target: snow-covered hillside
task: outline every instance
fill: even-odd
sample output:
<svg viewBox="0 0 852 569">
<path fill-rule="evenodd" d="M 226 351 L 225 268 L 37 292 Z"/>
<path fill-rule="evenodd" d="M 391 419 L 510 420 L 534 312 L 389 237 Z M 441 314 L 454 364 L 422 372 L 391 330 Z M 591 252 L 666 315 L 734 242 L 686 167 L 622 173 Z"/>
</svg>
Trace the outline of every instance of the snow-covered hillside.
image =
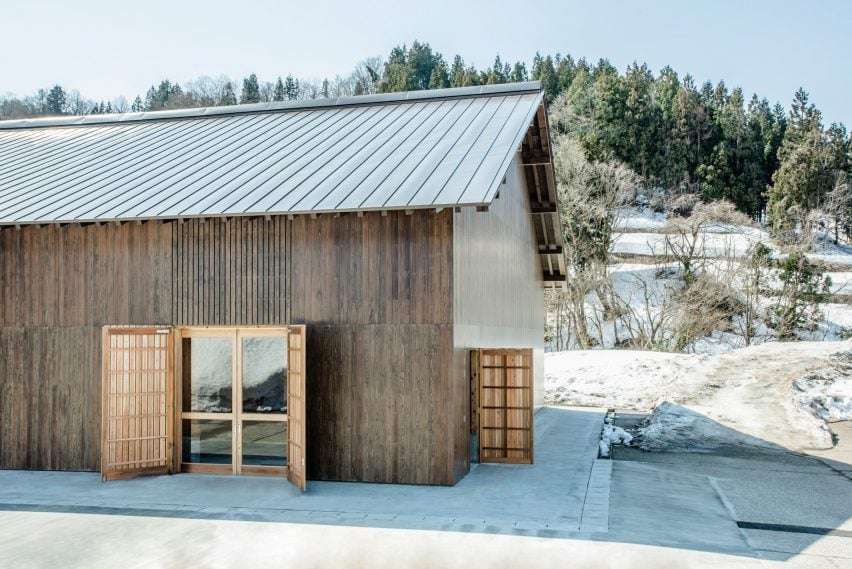
<svg viewBox="0 0 852 569">
<path fill-rule="evenodd" d="M 552 404 L 601 406 L 625 410 L 656 410 L 649 424 L 634 442 L 649 450 L 708 450 L 728 445 L 778 446 L 796 450 L 828 448 L 834 443 L 826 421 L 852 420 L 852 341 L 840 342 L 809 342 L 769 343 L 714 356 L 621 350 L 592 350 L 549 353 L 545 357 L 545 401 Z"/>
<path fill-rule="evenodd" d="M 677 311 L 672 302 L 683 285 L 680 266 L 668 253 L 672 243 L 681 245 L 685 237 L 674 232 L 663 214 L 636 207 L 621 208 L 616 215 L 611 259 L 607 269 L 608 289 L 615 299 L 604 306 L 599 292 L 593 291 L 586 295 L 586 325 L 594 346 L 605 349 L 637 346 L 632 340 L 638 331 L 645 334 L 654 327 L 664 327 L 667 319 L 674 318 L 665 311 Z M 824 235 L 815 234 L 815 246 L 806 257 L 820 263 L 830 281 L 829 300 L 818 307 L 813 325 L 795 332 L 800 339 L 811 341 L 838 341 L 852 336 L 852 246 L 832 243 Z M 736 225 L 716 222 L 704 228 L 698 237 L 695 257 L 705 273 L 741 292 L 745 281 L 744 259 L 758 243 L 768 246 L 774 259 L 786 256 L 773 242 L 767 231 L 758 225 Z M 722 326 L 705 331 L 678 349 L 695 354 L 717 354 L 776 340 L 776 332 L 765 318 L 769 313 L 773 297 L 762 294 L 757 302 L 760 312 L 752 323 L 753 336 L 748 343 L 742 334 L 747 328 L 741 315 L 735 315 Z M 581 347 L 564 327 L 558 331 L 554 325 L 554 341 L 549 348 L 555 350 Z M 776 272 L 767 276 L 766 286 L 777 291 L 782 287 Z M 672 340 L 661 333 L 657 349 L 671 349 Z"/>
</svg>

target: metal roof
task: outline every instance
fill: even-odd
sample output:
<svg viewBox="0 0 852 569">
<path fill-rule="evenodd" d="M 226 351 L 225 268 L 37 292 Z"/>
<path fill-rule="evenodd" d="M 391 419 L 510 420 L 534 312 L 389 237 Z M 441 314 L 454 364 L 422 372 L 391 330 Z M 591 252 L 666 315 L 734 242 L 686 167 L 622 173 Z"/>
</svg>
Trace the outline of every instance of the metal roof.
<svg viewBox="0 0 852 569">
<path fill-rule="evenodd" d="M 289 103 L 270 103 L 172 111 L 0 122 L 0 224 L 107 221 L 116 220 L 428 208 L 490 204 L 543 101 L 539 82 L 402 93 Z"/>
</svg>

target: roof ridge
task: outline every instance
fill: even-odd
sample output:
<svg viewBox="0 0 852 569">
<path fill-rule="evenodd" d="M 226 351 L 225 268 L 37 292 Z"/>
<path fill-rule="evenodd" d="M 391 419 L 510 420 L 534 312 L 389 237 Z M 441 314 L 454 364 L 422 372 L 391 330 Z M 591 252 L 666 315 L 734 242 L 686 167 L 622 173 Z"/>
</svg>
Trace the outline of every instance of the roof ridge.
<svg viewBox="0 0 852 569">
<path fill-rule="evenodd" d="M 288 102 L 269 102 L 224 106 L 202 107 L 156 111 L 98 115 L 70 116 L 22 119 L 0 121 L 0 130 L 72 126 L 84 126 L 188 118 L 202 118 L 255 113 L 292 111 L 321 108 L 382 104 L 400 102 L 470 97 L 489 96 L 534 92 L 542 91 L 540 81 L 523 82 L 389 93 L 342 97 L 331 99 L 313 99 Z"/>
</svg>

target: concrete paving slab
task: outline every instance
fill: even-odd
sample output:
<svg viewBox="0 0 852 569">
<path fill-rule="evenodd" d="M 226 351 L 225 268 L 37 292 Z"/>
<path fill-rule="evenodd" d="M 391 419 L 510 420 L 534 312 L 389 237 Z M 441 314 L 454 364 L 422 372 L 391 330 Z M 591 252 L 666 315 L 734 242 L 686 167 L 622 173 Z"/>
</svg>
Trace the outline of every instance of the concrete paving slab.
<svg viewBox="0 0 852 569">
<path fill-rule="evenodd" d="M 193 475 L 158 476 L 103 483 L 94 473 L 0 471 L 0 504 L 36 504 L 60 508 L 73 506 L 102 508 L 102 513 L 120 513 L 121 509 L 171 517 L 189 517 L 257 520 L 289 520 L 287 512 L 317 512 L 309 517 L 317 523 L 337 525 L 379 523 L 396 527 L 431 529 L 452 525 L 455 518 L 476 518 L 495 522 L 483 525 L 483 531 L 510 533 L 518 521 L 533 527 L 574 531 L 578 529 L 597 452 L 597 440 L 603 417 L 603 411 L 545 407 L 535 415 L 536 465 L 477 465 L 457 486 L 449 487 L 351 483 L 311 482 L 304 495 L 283 479 Z M 594 502 L 589 504 L 601 516 L 600 504 Z"/>
<path fill-rule="evenodd" d="M 738 473 L 736 477 L 719 478 L 718 485 L 732 505 L 738 521 L 794 525 L 838 529 L 852 529 L 852 481 L 826 468 L 823 473 L 804 475 L 800 473 L 766 471 L 756 476 L 747 471 Z"/>
<path fill-rule="evenodd" d="M 135 568 L 182 569 L 189 567 L 226 567 L 230 569 L 259 569 L 287 567 L 369 567 L 373 569 L 397 569 L 401 567 L 420 569 L 516 569 L 526 567 L 562 569 L 573 567 L 588 569 L 642 569 L 656 567 L 669 567 L 681 569 L 777 569 L 789 567 L 785 561 L 771 561 L 722 553 L 624 543 L 613 543 L 574 539 L 546 539 L 538 537 L 451 532 L 215 520 L 177 519 L 52 513 L 48 512 L 1 512 L 0 520 L 4 528 L 50 526 L 50 533 L 38 533 L 33 541 L 20 540 L 7 547 L 0 547 L 0 566 L 18 569 L 76 568 L 95 569 Z"/>
<path fill-rule="evenodd" d="M 805 553 L 811 556 L 831 557 L 850 561 L 849 566 L 852 567 L 852 539 L 847 537 L 823 536 L 816 539 L 811 535 L 795 533 L 746 529 L 743 532 L 752 548 L 761 552 L 771 551 L 776 553 L 797 554 Z"/>
<path fill-rule="evenodd" d="M 707 477 L 699 473 L 687 473 L 662 469 L 654 465 L 614 460 L 608 539 L 657 545 L 667 545 L 741 554 L 752 555 L 750 548 Z"/>
</svg>

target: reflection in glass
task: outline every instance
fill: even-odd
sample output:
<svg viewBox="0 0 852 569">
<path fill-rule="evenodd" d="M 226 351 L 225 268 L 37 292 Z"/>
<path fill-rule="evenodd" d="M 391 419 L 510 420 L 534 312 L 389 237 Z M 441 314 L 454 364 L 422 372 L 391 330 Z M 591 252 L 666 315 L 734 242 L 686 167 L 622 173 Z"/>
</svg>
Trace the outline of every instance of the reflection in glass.
<svg viewBox="0 0 852 569">
<path fill-rule="evenodd" d="M 230 338 L 222 337 L 192 337 L 183 339 L 182 345 L 183 395 L 183 411 L 202 412 L 232 412 L 233 385 L 233 345 Z"/>
<path fill-rule="evenodd" d="M 286 339 L 282 336 L 258 336 L 242 338 L 242 412 L 269 413 L 279 413 L 286 412 L 286 364 L 287 350 Z"/>
<path fill-rule="evenodd" d="M 247 465 L 282 466 L 286 465 L 287 445 L 287 426 L 286 422 L 258 421 L 244 421 L 242 432 L 242 464 Z"/>
<path fill-rule="evenodd" d="M 182 461 L 187 463 L 232 464 L 232 437 L 231 422 L 223 420 L 186 420 L 182 421 Z"/>
</svg>

